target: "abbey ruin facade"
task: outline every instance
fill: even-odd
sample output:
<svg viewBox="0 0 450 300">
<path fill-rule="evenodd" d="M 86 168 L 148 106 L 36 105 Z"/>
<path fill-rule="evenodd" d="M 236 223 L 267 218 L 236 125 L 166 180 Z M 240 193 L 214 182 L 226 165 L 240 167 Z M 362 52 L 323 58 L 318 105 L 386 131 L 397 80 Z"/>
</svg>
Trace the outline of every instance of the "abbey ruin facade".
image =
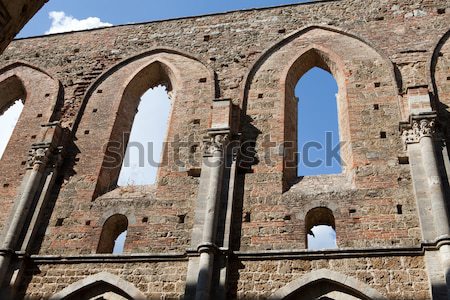
<svg viewBox="0 0 450 300">
<path fill-rule="evenodd" d="M 0 162 L 1 235 L 0 258 L 1 299 L 413 299 L 450 299 L 449 152 L 446 144 L 450 137 L 450 2 L 441 0 L 395 0 L 391 1 L 335 0 L 176 19 L 23 39 L 12 41 L 0 57 L 0 114 L 20 98 L 25 106 Z M 297 128 L 297 101 L 294 94 L 295 83 L 314 66 L 331 72 L 339 87 L 337 99 L 342 158 L 346 162 L 341 174 L 297 177 L 296 132 L 311 128 Z M 129 133 L 142 93 L 157 85 L 166 85 L 173 105 L 157 183 L 150 186 L 116 186 Z M 310 251 L 305 237 L 314 225 L 328 225 L 335 228 L 338 249 Z M 127 229 L 124 253 L 117 255 L 109 253 L 117 233 Z"/>
</svg>

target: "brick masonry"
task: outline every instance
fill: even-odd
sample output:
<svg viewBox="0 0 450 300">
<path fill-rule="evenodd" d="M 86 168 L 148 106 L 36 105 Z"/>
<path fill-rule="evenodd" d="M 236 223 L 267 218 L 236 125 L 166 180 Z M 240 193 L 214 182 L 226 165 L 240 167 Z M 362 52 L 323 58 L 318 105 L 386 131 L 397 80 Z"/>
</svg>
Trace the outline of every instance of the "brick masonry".
<svg viewBox="0 0 450 300">
<path fill-rule="evenodd" d="M 23 164 L 32 143 L 40 140 L 40 124 L 57 121 L 74 136 L 66 148 L 61 170 L 38 225 L 39 233 L 31 248 L 32 261 L 21 284 L 27 297 L 47 297 L 87 275 L 106 270 L 132 283 L 151 299 L 182 298 L 187 269 L 186 262 L 143 263 L 78 263 L 70 265 L 32 262 L 42 256 L 95 255 L 103 224 L 109 216 L 119 213 L 128 217 L 129 226 L 125 254 L 190 253 L 195 222 L 195 209 L 201 177 L 191 175 L 201 167 L 201 146 L 203 137 L 213 121 L 212 100 L 230 98 L 234 104 L 233 125 L 242 134 L 240 141 L 254 143 L 256 153 L 250 163 L 241 165 L 236 176 L 230 250 L 242 253 L 281 251 L 300 252 L 302 257 L 266 260 L 263 256 L 247 261 L 238 255 L 230 257 L 230 276 L 227 295 L 231 299 L 265 299 L 278 289 L 311 270 L 326 268 L 355 278 L 373 288 L 389 299 L 432 299 L 429 276 L 424 257 L 424 225 L 432 215 L 418 210 L 410 166 L 398 159 L 408 156 L 399 133 L 399 122 L 407 121 L 411 112 L 408 103 L 408 91 L 421 88 L 430 93 L 434 109 L 448 139 L 447 123 L 450 103 L 450 4 L 440 0 L 367 1 L 359 0 L 341 0 L 241 11 L 31 38 L 13 41 L 0 58 L 0 108 L 19 98 L 25 98 L 25 107 L 0 164 L 1 229 L 5 230 L 25 173 Z M 294 156 L 295 148 L 282 151 L 283 142 L 295 141 L 297 120 L 293 89 L 301 76 L 315 65 L 331 71 L 339 86 L 338 105 L 341 140 L 347 143 L 341 150 L 345 163 L 342 174 L 297 178 L 295 168 L 289 168 L 288 160 Z M 172 106 L 163 165 L 159 170 L 157 183 L 152 186 L 115 187 L 122 160 L 114 155 L 123 153 L 126 142 L 122 133 L 129 132 L 140 97 L 146 90 L 163 83 L 170 92 Z M 360 251 L 352 257 L 317 260 L 305 252 L 305 215 L 313 207 L 328 207 L 334 214 L 339 250 Z M 392 256 L 388 253 L 372 255 L 365 251 L 372 249 L 404 249 L 412 253 Z M 151 269 L 158 274 L 140 274 Z"/>
</svg>

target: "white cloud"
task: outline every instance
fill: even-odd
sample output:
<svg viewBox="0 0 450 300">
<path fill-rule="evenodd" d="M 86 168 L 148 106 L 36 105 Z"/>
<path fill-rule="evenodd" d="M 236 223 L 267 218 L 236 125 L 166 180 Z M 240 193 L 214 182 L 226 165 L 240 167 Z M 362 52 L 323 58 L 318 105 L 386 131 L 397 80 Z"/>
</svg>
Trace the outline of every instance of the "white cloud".
<svg viewBox="0 0 450 300">
<path fill-rule="evenodd" d="M 49 13 L 49 18 L 53 21 L 49 30 L 44 33 L 46 34 L 50 34 L 66 32 L 72 31 L 76 31 L 90 29 L 101 27 L 105 27 L 112 26 L 112 23 L 103 22 L 97 17 L 87 17 L 89 18 L 79 20 L 69 15 L 66 15 L 65 12 L 59 11 L 53 11 Z"/>
</svg>

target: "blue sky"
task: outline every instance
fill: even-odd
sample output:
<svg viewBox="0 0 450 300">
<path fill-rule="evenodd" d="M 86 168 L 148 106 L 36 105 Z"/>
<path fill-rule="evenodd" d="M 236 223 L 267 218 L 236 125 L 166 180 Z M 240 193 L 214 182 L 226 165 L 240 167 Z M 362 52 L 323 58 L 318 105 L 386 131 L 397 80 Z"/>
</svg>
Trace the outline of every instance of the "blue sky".
<svg viewBox="0 0 450 300">
<path fill-rule="evenodd" d="M 44 34 L 50 27 L 51 23 L 48 14 L 52 11 L 62 11 L 69 15 L 81 20 L 90 17 L 98 17 L 101 21 L 110 23 L 114 25 L 144 22 L 171 18 L 175 18 L 236 10 L 250 8 L 273 6 L 305 2 L 310 1 L 268 0 L 230 0 L 222 1 L 200 0 L 175 0 L 155 1 L 133 0 L 122 1 L 112 0 L 50 0 L 20 32 L 18 37 L 26 37 Z"/>
</svg>

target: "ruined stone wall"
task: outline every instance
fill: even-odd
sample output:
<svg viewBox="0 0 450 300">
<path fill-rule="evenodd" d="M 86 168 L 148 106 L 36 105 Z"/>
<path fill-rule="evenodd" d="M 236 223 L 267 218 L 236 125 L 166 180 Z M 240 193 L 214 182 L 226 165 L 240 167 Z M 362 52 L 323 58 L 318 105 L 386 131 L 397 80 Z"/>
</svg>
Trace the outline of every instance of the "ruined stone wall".
<svg viewBox="0 0 450 300">
<path fill-rule="evenodd" d="M 202 137 L 211 124 L 211 105 L 213 98 L 231 98 L 240 117 L 235 119 L 243 143 L 249 142 L 256 152 L 249 163 L 241 166 L 237 175 L 231 249 L 239 251 L 305 250 L 305 214 L 314 207 L 328 207 L 335 217 L 338 247 L 345 250 L 398 247 L 413 248 L 417 257 L 397 257 L 379 258 L 391 262 L 375 267 L 364 251 L 354 255 L 362 258 L 310 262 L 283 260 L 268 263 L 277 265 L 265 271 L 274 285 L 270 288 L 247 283 L 266 262 L 259 260 L 241 263 L 233 274 L 238 277 L 230 293 L 240 298 L 266 296 L 294 278 L 321 267 L 334 269 L 361 280 L 391 299 L 409 299 L 412 292 L 424 299 L 429 299 L 428 279 L 422 276 L 425 268 L 419 249 L 423 241 L 409 165 L 398 159 L 406 156 L 398 128 L 399 122 L 407 119 L 409 111 L 405 93 L 410 88 L 433 86 L 440 102 L 440 118 L 445 121 L 449 95 L 448 33 L 450 20 L 450 5 L 442 1 L 379 1 L 343 0 L 312 3 L 123 26 L 25 39 L 14 41 L 0 57 L 0 67 L 4 68 L 19 61 L 38 67 L 61 82 L 61 91 L 57 93 L 62 105 L 54 111 L 62 126 L 73 132 L 73 143 L 68 147 L 60 176 L 33 252 L 37 255 L 75 255 L 95 254 L 103 222 L 117 212 L 126 215 L 130 224 L 125 252 L 129 254 L 170 252 L 183 253 L 189 248 L 199 183 L 198 171 L 201 154 Z M 342 174 L 297 179 L 286 163 L 291 153 L 283 151 L 282 144 L 292 138 L 297 123 L 288 106 L 295 82 L 314 65 L 330 70 L 339 85 L 339 126 L 346 164 Z M 112 165 L 104 158 L 111 155 L 110 142 L 119 142 L 119 153 L 124 151 L 126 141 L 121 135 L 130 128 L 140 96 L 145 90 L 163 83 L 172 91 L 173 108 L 163 162 L 156 186 L 115 188 L 120 162 Z M 14 134 L 0 165 L 0 186 L 3 208 L 0 213 L 0 227 L 8 218 L 21 181 L 16 179 L 22 167 L 11 168 L 12 161 L 20 162 L 26 154 L 18 150 L 18 133 Z M 38 286 L 43 270 L 58 270 L 62 266 L 48 264 L 31 276 L 28 295 L 44 295 Z M 300 273 L 275 280 L 282 264 L 309 264 Z M 58 278 L 43 278 L 53 291 L 78 279 L 74 277 L 55 288 Z M 105 266 L 107 270 L 122 276 L 122 266 Z M 21 137 L 21 148 L 28 149 L 33 141 Z M 364 261 L 363 269 L 353 270 L 353 261 Z M 25 86 L 27 98 L 34 95 L 36 88 Z M 30 126 L 40 126 L 41 119 L 26 120 Z M 89 268 L 88 263 L 73 268 Z"/>
<path fill-rule="evenodd" d="M 69 285 L 74 283 L 90 275 L 96 274 L 100 270 L 113 274 L 133 284 L 140 290 L 148 296 L 148 299 L 160 299 L 164 297 L 172 299 L 180 299 L 184 292 L 187 266 L 186 262 L 180 261 L 173 261 L 169 262 L 113 263 L 98 264 L 94 270 L 91 264 L 81 262 L 74 264 L 59 264 L 57 265 L 42 263 L 37 264 L 29 268 L 25 281 L 22 287 L 22 292 L 30 299 L 40 299 L 40 297 L 48 298 Z"/>
<path fill-rule="evenodd" d="M 254 299 L 259 296 L 269 297 L 273 293 L 287 284 L 296 280 L 307 274 L 312 270 L 319 270 L 324 269 L 338 272 L 357 279 L 364 283 L 376 288 L 390 299 L 430 299 L 430 295 L 426 273 L 424 270 L 425 266 L 421 257 L 387 257 L 383 258 L 362 258 L 331 260 L 283 260 L 265 261 L 243 260 L 239 262 L 241 264 L 237 283 L 237 299 Z"/>
</svg>

